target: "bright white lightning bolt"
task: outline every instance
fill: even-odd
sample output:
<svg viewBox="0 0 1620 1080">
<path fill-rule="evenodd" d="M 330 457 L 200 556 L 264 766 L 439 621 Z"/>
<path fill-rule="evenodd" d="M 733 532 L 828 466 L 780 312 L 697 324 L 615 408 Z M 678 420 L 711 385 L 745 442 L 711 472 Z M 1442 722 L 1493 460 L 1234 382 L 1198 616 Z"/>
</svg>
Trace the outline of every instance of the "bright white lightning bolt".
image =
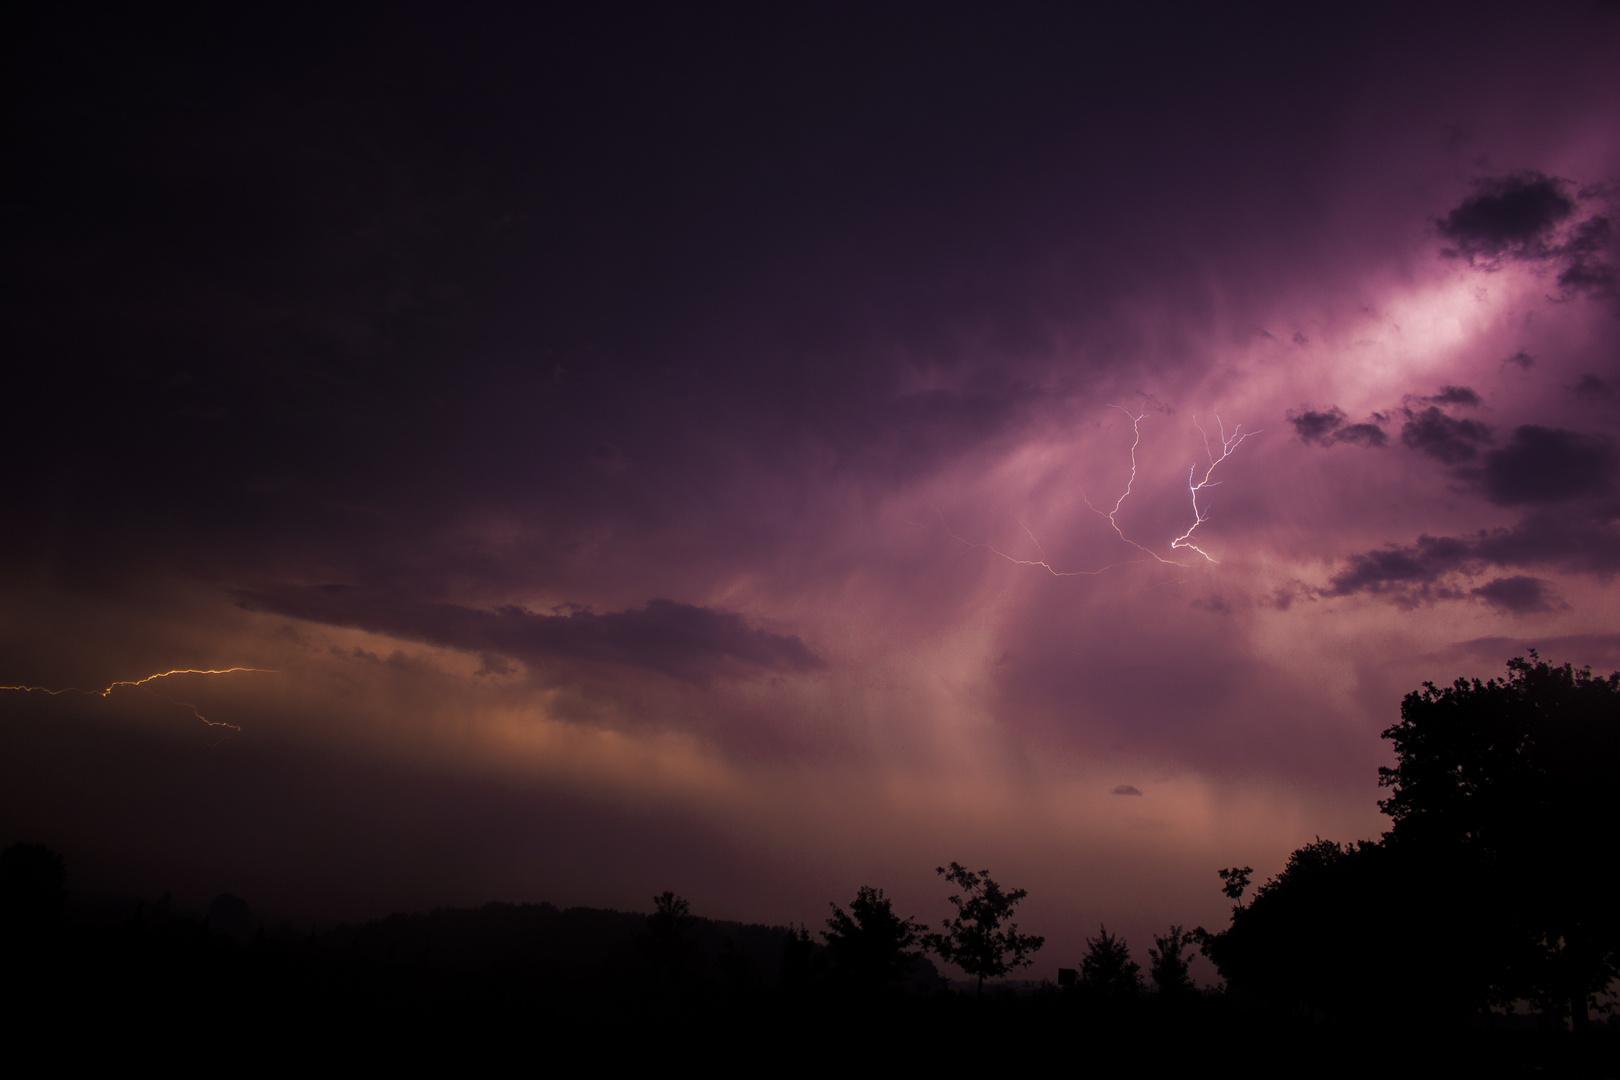
<svg viewBox="0 0 1620 1080">
<path fill-rule="evenodd" d="M 1197 479 L 1197 464 L 1190 466 L 1188 484 L 1195 519 L 1185 532 L 1169 541 L 1171 551 L 1186 549 L 1195 552 L 1214 565 L 1219 562 L 1192 541 L 1196 528 L 1209 518 L 1199 503 L 1199 493 L 1206 488 L 1220 485 L 1213 478 L 1214 471 L 1248 438 L 1260 432 L 1256 431 L 1243 432 L 1240 423 L 1228 437 L 1217 413 L 1216 417 L 1221 437 L 1222 453 L 1216 456 L 1206 432 L 1193 415 L 1193 422 L 1203 438 L 1209 462 L 1202 479 Z M 1104 511 L 1093 505 L 1082 488 L 1081 494 L 1089 509 L 1107 520 L 1119 538 L 1160 564 L 1186 568 L 1189 564 L 1163 556 L 1124 533 L 1117 519 L 1127 498 L 1132 494 L 1138 471 L 1137 451 L 1141 440 L 1140 423 L 1145 416 L 1145 410 L 1134 414 L 1114 403 L 1109 407 L 1118 409 L 1133 421 L 1133 440 L 1129 449 L 1130 469 L 1126 485 L 1111 510 Z M 1020 520 L 1019 525 L 1030 538 L 1041 558 L 1025 559 L 1008 554 L 988 543 L 970 541 L 956 534 L 945 524 L 941 514 L 941 526 L 949 536 L 968 547 L 983 548 L 1014 564 L 1039 567 L 1056 577 L 1096 576 L 1121 566 L 1144 563 L 1146 559 L 1133 559 L 1113 563 L 1095 570 L 1058 570 L 1051 565 L 1043 547 L 1030 529 Z"/>
<path fill-rule="evenodd" d="M 1185 548 L 1194 551 L 1213 564 L 1218 562 L 1190 540 L 1193 533 L 1207 518 L 1198 505 L 1198 493 L 1206 487 L 1219 486 L 1211 480 L 1215 469 L 1231 455 L 1241 443 L 1259 431 L 1243 433 L 1240 424 L 1235 427 L 1231 437 L 1227 436 L 1220 418 L 1216 415 L 1223 451 L 1218 457 L 1214 454 L 1206 431 L 1193 416 L 1193 422 L 1203 438 L 1209 463 L 1202 480 L 1194 481 L 1197 465 L 1190 466 L 1188 484 L 1195 520 L 1185 533 L 1171 541 L 1171 549 Z"/>
<path fill-rule="evenodd" d="M 1109 407 L 1118 409 L 1133 421 L 1133 441 L 1129 449 L 1130 471 L 1125 489 L 1116 501 L 1112 510 L 1104 512 L 1093 506 L 1082 487 L 1081 494 L 1088 507 L 1108 520 L 1111 526 L 1120 538 L 1148 555 L 1158 562 L 1169 565 L 1183 565 L 1172 560 L 1166 559 L 1124 534 L 1117 521 L 1117 516 L 1126 500 L 1132 492 L 1137 474 L 1137 449 L 1140 443 L 1140 423 L 1145 415 L 1145 410 L 1133 415 L 1121 406 L 1113 404 Z"/>
<path fill-rule="evenodd" d="M 88 690 L 76 687 L 56 689 L 30 685 L 0 686 L 0 690 L 27 692 L 40 692 L 52 696 L 70 693 L 107 698 L 118 687 L 142 688 L 160 700 L 179 707 L 190 709 L 196 719 L 210 727 L 223 728 L 235 733 L 240 733 L 242 729 L 237 725 L 225 721 L 211 720 L 202 714 L 196 705 L 159 694 L 146 685 L 156 680 L 176 675 L 219 675 L 243 672 L 278 673 L 275 669 L 261 669 L 249 667 L 233 667 L 226 669 L 176 669 L 157 673 L 135 680 L 116 680 L 100 690 Z"/>
</svg>

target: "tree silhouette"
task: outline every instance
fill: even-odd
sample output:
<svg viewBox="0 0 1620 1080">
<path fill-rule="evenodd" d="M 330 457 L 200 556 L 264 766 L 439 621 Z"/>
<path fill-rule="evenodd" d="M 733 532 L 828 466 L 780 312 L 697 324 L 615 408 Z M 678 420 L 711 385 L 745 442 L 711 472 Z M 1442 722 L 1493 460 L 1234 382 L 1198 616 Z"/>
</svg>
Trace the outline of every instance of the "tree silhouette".
<svg viewBox="0 0 1620 1080">
<path fill-rule="evenodd" d="M 1181 926 L 1171 926 L 1165 935 L 1154 937 L 1155 946 L 1149 949 L 1151 978 L 1161 992 L 1169 994 L 1185 993 L 1195 989 L 1189 973 L 1190 957 L 1184 955 L 1194 942 L 1194 933 L 1183 930 Z"/>
<path fill-rule="evenodd" d="M 1398 765 L 1380 769 L 1380 784 L 1392 792 L 1379 806 L 1395 823 L 1386 842 L 1418 859 L 1445 859 L 1457 864 L 1460 876 L 1483 886 L 1466 902 L 1490 905 L 1493 917 L 1483 946 L 1492 960 L 1491 996 L 1500 1002 L 1527 997 L 1553 1013 L 1567 1013 L 1576 1027 L 1587 1027 L 1591 1000 L 1615 978 L 1620 957 L 1620 906 L 1613 901 L 1612 883 L 1620 874 L 1620 856 L 1611 836 L 1614 808 L 1620 801 L 1620 673 L 1605 678 L 1546 663 L 1532 649 L 1529 659 L 1510 659 L 1505 680 L 1459 680 L 1442 690 L 1429 682 L 1403 700 L 1400 722 L 1382 734 L 1394 744 Z"/>
<path fill-rule="evenodd" d="M 1241 904 L 1241 897 L 1248 887 L 1253 871 L 1252 867 L 1246 866 L 1239 868 L 1224 868 L 1218 871 L 1218 875 L 1223 881 L 1222 890 L 1226 896 L 1235 902 Z"/>
<path fill-rule="evenodd" d="M 1218 934 L 1194 932 L 1234 992 L 1341 1014 L 1399 1013 L 1461 1021 L 1488 1008 L 1528 1000 L 1585 1028 L 1594 997 L 1614 980 L 1620 955 L 1620 913 L 1610 886 L 1620 870 L 1610 822 L 1620 795 L 1620 674 L 1604 679 L 1544 663 L 1533 653 L 1509 662 L 1506 680 L 1459 680 L 1444 690 L 1429 683 L 1403 700 L 1400 722 L 1383 733 L 1395 746 L 1397 765 L 1380 770 L 1380 783 L 1392 793 L 1379 804 L 1394 822 L 1381 841 L 1341 845 L 1320 839 L 1293 852 L 1282 872 L 1259 888 L 1250 904 L 1234 906 L 1230 928 Z M 1222 871 L 1223 892 L 1240 901 L 1247 869 Z"/>
<path fill-rule="evenodd" d="M 1128 945 L 1124 939 L 1108 932 L 1105 926 L 1100 926 L 1099 936 L 1086 938 L 1088 950 L 1081 963 L 1082 980 L 1087 986 L 1110 997 L 1120 997 L 1132 995 L 1144 989 L 1139 964 L 1131 959 Z"/>
<path fill-rule="evenodd" d="M 818 982 L 825 972 L 826 958 L 818 949 L 805 926 L 800 925 L 796 930 L 790 925 L 783 941 L 780 964 L 781 986 L 790 993 L 804 992 Z"/>
<path fill-rule="evenodd" d="M 653 970 L 656 979 L 667 986 L 684 981 L 697 965 L 697 942 L 691 931 L 697 920 L 691 915 L 689 902 L 670 891 L 654 896 L 655 912 L 647 918 L 647 927 L 640 938 L 641 949 Z"/>
<path fill-rule="evenodd" d="M 835 973 L 852 987 L 868 991 L 885 989 L 896 984 L 921 956 L 910 948 L 918 942 L 918 932 L 927 928 L 912 918 L 900 918 L 894 914 L 891 902 L 880 889 L 861 886 L 848 914 L 833 903 L 833 914 L 827 921 L 829 929 L 822 932 Z"/>
<path fill-rule="evenodd" d="M 970 871 L 953 861 L 949 868 L 937 867 L 936 872 L 965 890 L 966 896 L 954 895 L 947 898 L 957 910 L 957 917 L 943 921 L 941 933 L 924 934 L 921 939 L 922 945 L 977 979 L 976 995 L 981 994 L 984 979 L 1001 977 L 1018 968 L 1031 964 L 1030 954 L 1040 949 L 1046 941 L 1043 936 L 1019 934 L 1017 924 L 1009 921 L 1017 904 L 1027 896 L 1027 891 L 1019 888 L 1005 893 L 990 876 L 988 870 Z"/>
</svg>

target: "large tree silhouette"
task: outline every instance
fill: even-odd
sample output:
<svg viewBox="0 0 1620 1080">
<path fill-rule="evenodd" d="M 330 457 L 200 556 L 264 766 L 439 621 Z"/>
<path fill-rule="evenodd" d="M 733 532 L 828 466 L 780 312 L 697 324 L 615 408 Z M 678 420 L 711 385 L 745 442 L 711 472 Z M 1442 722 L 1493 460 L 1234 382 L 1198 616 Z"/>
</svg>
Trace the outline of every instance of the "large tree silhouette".
<svg viewBox="0 0 1620 1080">
<path fill-rule="evenodd" d="M 1231 987 L 1240 993 L 1299 1002 L 1330 1012 L 1395 1011 L 1418 1015 L 1462 1014 L 1527 1000 L 1584 1028 L 1592 999 L 1615 979 L 1620 951 L 1620 915 L 1609 884 L 1620 874 L 1620 857 L 1612 839 L 1613 808 L 1620 799 L 1620 674 L 1604 678 L 1543 662 L 1533 653 L 1509 662 L 1505 680 L 1459 680 L 1443 689 L 1431 684 L 1405 697 L 1400 722 L 1384 732 L 1395 748 L 1397 765 L 1380 770 L 1392 827 L 1381 841 L 1343 845 L 1319 840 L 1292 853 L 1283 871 L 1260 887 L 1251 903 L 1234 907 L 1228 930 L 1199 937 Z M 1221 874 L 1229 897 L 1240 898 L 1247 875 Z"/>
<path fill-rule="evenodd" d="M 1500 999 L 1529 998 L 1553 1013 L 1567 1010 L 1577 1028 L 1587 1025 L 1589 1001 L 1615 978 L 1620 957 L 1620 910 L 1611 885 L 1620 875 L 1620 849 L 1613 841 L 1614 811 L 1620 799 L 1620 673 L 1605 678 L 1546 663 L 1532 650 L 1529 659 L 1511 659 L 1505 680 L 1459 680 L 1444 689 L 1429 683 L 1403 700 L 1401 721 L 1383 733 L 1394 745 L 1399 763 L 1380 770 L 1380 783 L 1392 793 L 1379 805 L 1395 822 L 1386 842 L 1422 858 L 1442 857 L 1460 864 L 1485 890 L 1469 902 L 1489 904 L 1495 917 L 1485 944 L 1494 953 L 1493 996 Z"/>
</svg>

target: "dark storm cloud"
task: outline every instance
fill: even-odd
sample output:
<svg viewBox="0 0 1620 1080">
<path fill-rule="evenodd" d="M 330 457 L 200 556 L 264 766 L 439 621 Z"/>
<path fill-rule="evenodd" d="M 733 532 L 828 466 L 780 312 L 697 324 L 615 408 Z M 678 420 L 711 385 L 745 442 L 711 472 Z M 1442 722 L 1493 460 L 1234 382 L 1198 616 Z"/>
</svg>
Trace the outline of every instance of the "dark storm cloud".
<svg viewBox="0 0 1620 1080">
<path fill-rule="evenodd" d="M 1511 528 L 1482 531 L 1472 541 L 1472 550 L 1483 562 L 1506 567 L 1554 566 L 1569 572 L 1605 575 L 1620 571 L 1620 532 L 1615 527 L 1620 515 L 1620 508 L 1602 507 L 1593 512 L 1585 512 L 1577 507 L 1558 507 L 1529 514 Z"/>
<path fill-rule="evenodd" d="M 1613 388 L 1607 381 L 1592 373 L 1586 373 L 1575 385 L 1570 388 L 1570 392 L 1577 397 L 1590 401 L 1606 400 L 1613 392 Z"/>
<path fill-rule="evenodd" d="M 1337 406 L 1325 411 L 1306 409 L 1288 412 L 1287 418 L 1301 440 L 1307 443 L 1316 443 L 1320 445 L 1330 445 L 1334 435 L 1348 421 L 1346 416 Z"/>
<path fill-rule="evenodd" d="M 1385 432 L 1376 423 L 1364 422 L 1346 426 L 1336 434 L 1334 442 L 1346 442 L 1371 448 L 1387 446 L 1388 438 Z"/>
<path fill-rule="evenodd" d="M 1562 502 L 1607 492 L 1611 486 L 1617 458 L 1613 444 L 1608 438 L 1535 425 L 1523 425 L 1516 429 L 1509 444 L 1486 454 L 1481 479 L 1484 492 L 1489 501 L 1502 506 Z"/>
<path fill-rule="evenodd" d="M 1401 439 L 1406 446 L 1453 465 L 1471 461 L 1477 456 L 1479 446 L 1491 440 L 1490 428 L 1476 421 L 1454 419 L 1433 405 L 1419 412 L 1408 411 L 1409 418 L 1401 429 Z"/>
<path fill-rule="evenodd" d="M 1546 263 L 1560 268 L 1556 283 L 1567 293 L 1614 294 L 1616 282 L 1616 237 L 1610 218 L 1599 213 L 1565 227 L 1582 204 L 1607 199 L 1607 191 L 1596 185 L 1571 196 L 1568 181 L 1532 172 L 1476 181 L 1477 191 L 1438 223 L 1439 232 L 1451 243 L 1441 253 L 1493 270 L 1505 259 Z"/>
<path fill-rule="evenodd" d="M 1445 575 L 1462 567 L 1474 558 L 1469 542 L 1463 539 L 1423 535 L 1414 545 L 1404 547 L 1392 546 L 1352 557 L 1347 568 L 1333 578 L 1323 595 L 1346 596 L 1358 593 L 1395 594 L 1398 599 L 1432 599 L 1437 582 Z"/>
<path fill-rule="evenodd" d="M 548 616 L 510 605 L 491 611 L 450 604 L 398 599 L 367 589 L 332 585 L 254 591 L 238 590 L 235 595 L 245 606 L 337 626 L 350 627 L 482 654 L 496 654 L 538 664 L 550 660 L 575 660 L 643 668 L 699 684 L 714 676 L 735 675 L 750 671 L 809 672 L 827 666 L 795 636 L 782 636 L 752 627 L 738 614 L 661 599 L 650 600 L 642 609 L 598 614 L 584 609 Z M 480 674 L 502 671 L 486 656 Z"/>
<path fill-rule="evenodd" d="M 1567 182 L 1532 171 L 1506 177 L 1482 179 L 1476 182 L 1477 191 L 1438 223 L 1439 231 L 1452 245 L 1444 253 L 1492 262 L 1503 257 L 1523 259 L 1548 257 L 1553 230 L 1576 210 L 1576 203 L 1566 192 Z"/>
<path fill-rule="evenodd" d="M 1421 536 L 1410 546 L 1395 545 L 1354 556 L 1320 596 L 1383 595 L 1406 607 L 1473 594 L 1505 608 L 1515 597 L 1526 598 L 1529 588 L 1518 578 L 1501 579 L 1513 584 L 1492 583 L 1470 591 L 1461 582 L 1461 578 L 1478 574 L 1492 566 L 1507 568 L 1550 567 L 1568 572 L 1605 576 L 1620 571 L 1620 531 L 1614 527 L 1620 508 L 1607 507 L 1588 513 L 1576 507 L 1561 507 L 1529 514 L 1511 528 L 1483 530 L 1469 537 Z"/>
<path fill-rule="evenodd" d="M 1614 257 L 1615 237 L 1610 220 L 1606 217 L 1599 216 L 1582 223 L 1560 253 L 1569 261 L 1557 280 L 1559 285 L 1571 290 L 1599 293 L 1612 293 L 1616 282 L 1616 271 L 1610 260 Z"/>
<path fill-rule="evenodd" d="M 1438 393 L 1428 398 L 1431 403 L 1442 405 L 1480 406 L 1481 402 L 1480 396 L 1473 388 L 1465 386 L 1447 385 L 1442 387 Z"/>
<path fill-rule="evenodd" d="M 1337 406 L 1325 411 L 1306 409 L 1288 412 L 1287 419 L 1303 442 L 1325 446 L 1346 442 L 1367 447 L 1381 447 L 1387 445 L 1388 436 L 1377 424 L 1368 422 L 1350 424 L 1346 415 Z"/>
<path fill-rule="evenodd" d="M 1514 614 L 1523 614 L 1551 610 L 1553 606 L 1553 597 L 1547 582 L 1541 579 L 1521 575 L 1494 579 L 1483 586 L 1470 590 L 1472 595 L 1485 601 L 1497 609 Z"/>
</svg>

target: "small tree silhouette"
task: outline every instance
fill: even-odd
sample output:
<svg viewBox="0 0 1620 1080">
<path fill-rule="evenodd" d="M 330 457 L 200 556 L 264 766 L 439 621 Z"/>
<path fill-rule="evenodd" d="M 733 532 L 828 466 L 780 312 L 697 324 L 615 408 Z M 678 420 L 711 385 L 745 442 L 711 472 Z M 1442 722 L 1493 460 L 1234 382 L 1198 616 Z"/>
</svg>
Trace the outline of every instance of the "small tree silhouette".
<svg viewBox="0 0 1620 1080">
<path fill-rule="evenodd" d="M 1030 954 L 1040 949 L 1046 941 L 1042 936 L 1019 934 L 1017 925 L 1009 921 L 1016 905 L 1027 896 L 1027 890 L 1015 889 L 1005 893 L 989 875 L 988 870 L 973 872 L 953 861 L 948 868 L 938 867 L 936 872 L 966 891 L 966 896 L 954 895 L 947 898 L 957 909 L 957 918 L 944 920 L 941 933 L 924 934 L 921 939 L 922 945 L 977 979 L 976 995 L 981 994 L 984 979 L 1003 977 L 1011 971 L 1031 964 Z"/>
<path fill-rule="evenodd" d="M 654 898 L 655 912 L 647 918 L 647 928 L 640 937 L 641 947 L 657 978 L 666 985 L 682 981 L 696 965 L 697 942 L 690 932 L 697 920 L 691 915 L 689 902 L 668 890 Z"/>
<path fill-rule="evenodd" d="M 805 991 L 818 982 L 825 973 L 827 960 L 813 941 L 806 927 L 802 925 L 796 930 L 790 925 L 783 941 L 780 965 L 781 986 L 787 991 L 797 993 Z"/>
<path fill-rule="evenodd" d="M 881 889 L 861 886 L 848 914 L 834 903 L 827 931 L 823 931 L 828 954 L 837 974 L 855 987 L 870 991 L 886 988 L 896 983 L 922 954 L 909 948 L 918 942 L 918 932 L 927 928 L 911 918 L 899 918 Z"/>
<path fill-rule="evenodd" d="M 1229 898 L 1241 906 L 1241 897 L 1248 887 L 1253 871 L 1252 867 L 1246 866 L 1239 868 L 1223 868 L 1217 872 L 1223 882 L 1222 891 Z"/>
<path fill-rule="evenodd" d="M 1185 954 L 1195 941 L 1194 932 L 1185 931 L 1179 926 L 1171 926 L 1164 936 L 1154 935 L 1155 947 L 1149 949 L 1151 978 L 1162 993 L 1175 994 L 1190 992 L 1195 988 L 1189 973 L 1190 957 Z"/>
<path fill-rule="evenodd" d="M 1108 932 L 1102 925 L 1097 937 L 1086 939 L 1088 950 L 1081 964 L 1082 978 L 1088 986 L 1109 996 L 1128 996 L 1139 992 L 1144 988 L 1139 965 L 1131 958 L 1128 945 L 1124 939 Z"/>
</svg>

